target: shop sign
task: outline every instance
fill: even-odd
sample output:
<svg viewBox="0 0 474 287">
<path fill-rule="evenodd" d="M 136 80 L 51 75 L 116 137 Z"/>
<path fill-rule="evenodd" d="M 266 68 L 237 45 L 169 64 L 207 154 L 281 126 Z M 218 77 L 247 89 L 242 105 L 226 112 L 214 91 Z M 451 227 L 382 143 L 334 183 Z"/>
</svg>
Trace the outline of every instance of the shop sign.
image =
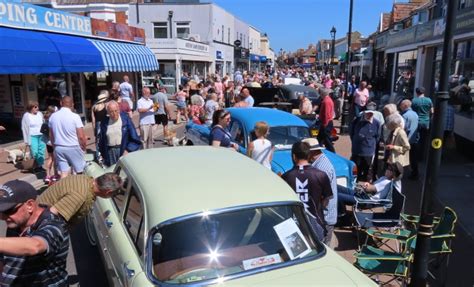
<svg viewBox="0 0 474 287">
<path fill-rule="evenodd" d="M 387 47 L 393 47 L 405 45 L 414 43 L 415 41 L 415 27 L 412 27 L 398 32 L 390 36 L 387 41 Z"/>
<path fill-rule="evenodd" d="M 207 45 L 196 42 L 189 41 L 181 39 L 176 39 L 178 40 L 177 45 L 178 47 L 176 48 L 181 49 L 192 50 L 194 51 L 208 53 L 209 51 L 209 46 Z"/>
<path fill-rule="evenodd" d="M 91 36 L 91 19 L 86 17 L 43 7 L 29 4 L 13 3 L 10 1 L 0 0 L 0 25 L 15 27 L 25 28 L 58 32 L 79 35 Z"/>
<path fill-rule="evenodd" d="M 382 34 L 378 35 L 376 39 L 375 40 L 375 49 L 380 49 L 385 47 L 387 43 L 387 33 Z"/>
<path fill-rule="evenodd" d="M 130 26 L 123 24 L 110 22 L 99 19 L 91 18 L 91 24 L 92 34 L 96 36 L 115 39 L 130 41 L 134 42 L 145 43 L 145 34 L 144 29 L 139 28 Z"/>
<path fill-rule="evenodd" d="M 464 33 L 467 32 L 471 32 L 474 28 L 474 6 L 472 7 L 466 8 L 462 10 L 459 10 L 456 16 L 456 21 L 455 30 L 456 34 Z"/>
<path fill-rule="evenodd" d="M 432 21 L 419 25 L 416 26 L 416 41 L 418 42 L 428 40 L 433 38 L 434 30 L 434 25 L 435 25 L 434 21 Z"/>
<path fill-rule="evenodd" d="M 435 21 L 433 35 L 434 37 L 443 35 L 446 27 L 445 23 L 445 19 L 443 18 Z"/>
<path fill-rule="evenodd" d="M 9 79 L 8 75 L 0 75 L 0 118 L 11 117 L 12 109 L 11 96 Z"/>
</svg>

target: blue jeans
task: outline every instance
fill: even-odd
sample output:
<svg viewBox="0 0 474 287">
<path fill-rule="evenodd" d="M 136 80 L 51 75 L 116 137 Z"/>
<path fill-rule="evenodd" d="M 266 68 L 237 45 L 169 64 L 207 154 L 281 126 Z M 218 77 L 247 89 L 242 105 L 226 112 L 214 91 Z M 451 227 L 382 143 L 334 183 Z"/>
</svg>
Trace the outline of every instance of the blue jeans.
<svg viewBox="0 0 474 287">
<path fill-rule="evenodd" d="M 337 187 L 338 195 L 338 202 L 339 202 L 343 205 L 355 205 L 356 201 L 354 195 L 355 195 L 355 191 L 346 187 L 338 185 Z"/>
</svg>

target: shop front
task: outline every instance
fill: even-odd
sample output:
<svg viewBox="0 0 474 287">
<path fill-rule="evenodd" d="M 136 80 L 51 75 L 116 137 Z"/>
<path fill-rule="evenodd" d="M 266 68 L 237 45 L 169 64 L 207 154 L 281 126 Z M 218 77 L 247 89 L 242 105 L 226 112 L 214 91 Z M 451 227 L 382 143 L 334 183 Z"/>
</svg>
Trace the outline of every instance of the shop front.
<svg viewBox="0 0 474 287">
<path fill-rule="evenodd" d="M 248 71 L 249 69 L 249 50 L 240 46 L 236 45 L 234 49 L 234 70 L 237 71 L 237 70 L 242 72 L 244 71 Z"/>
<path fill-rule="evenodd" d="M 9 15 L 0 18 L 0 38 L 2 39 L 0 65 L 0 121 L 5 125 L 18 126 L 28 101 L 37 101 L 42 111 L 49 105 L 58 106 L 62 97 L 68 95 L 73 97 L 76 111 L 83 119 L 87 119 L 90 113 L 90 107 L 96 99 L 100 89 L 109 89 L 112 80 L 120 80 L 126 72 L 134 84 L 138 83 L 137 72 L 158 69 L 157 60 L 149 49 L 142 45 L 144 38 L 134 43 L 135 36 L 140 37 L 129 29 L 126 37 L 119 35 L 119 39 L 109 40 L 107 34 L 100 38 L 94 36 L 114 23 L 105 24 L 106 28 L 100 28 L 102 21 L 82 16 L 28 4 L 12 3 L 0 0 L 0 5 L 6 5 L 11 8 L 3 10 Z M 21 11 L 28 11 L 30 17 L 21 17 Z"/>
<path fill-rule="evenodd" d="M 165 79 L 167 83 L 173 82 L 173 86 L 168 89 L 170 91 L 175 90 L 181 83 L 181 78 L 184 72 L 193 76 L 196 75 L 201 80 L 205 79 L 210 72 L 213 61 L 210 56 L 210 50 L 209 45 L 199 42 L 177 38 L 171 39 L 153 39 L 147 40 L 147 47 L 149 47 L 159 61 L 159 68 L 161 79 Z M 156 76 L 157 72 L 145 73 L 144 81 L 151 82 Z"/>
<path fill-rule="evenodd" d="M 253 72 L 258 72 L 260 71 L 260 67 L 261 59 L 260 61 L 261 56 L 254 54 L 250 54 L 250 71 Z"/>
</svg>

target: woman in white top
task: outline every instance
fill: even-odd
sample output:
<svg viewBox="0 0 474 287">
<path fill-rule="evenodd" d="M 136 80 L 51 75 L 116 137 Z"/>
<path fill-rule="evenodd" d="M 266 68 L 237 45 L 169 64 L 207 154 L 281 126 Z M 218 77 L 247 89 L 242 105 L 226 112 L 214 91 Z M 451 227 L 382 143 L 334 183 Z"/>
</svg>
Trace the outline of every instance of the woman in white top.
<svg viewBox="0 0 474 287">
<path fill-rule="evenodd" d="M 41 132 L 41 127 L 43 123 L 43 114 L 39 110 L 38 102 L 30 101 L 27 106 L 27 112 L 23 115 L 22 120 L 22 126 L 23 138 L 24 142 L 29 149 L 32 156 L 35 160 L 39 170 L 41 170 L 45 160 L 45 154 L 46 144 L 42 133 Z"/>
<path fill-rule="evenodd" d="M 253 141 L 249 143 L 249 146 L 247 152 L 248 156 L 255 160 L 261 164 L 271 170 L 271 164 L 273 153 L 273 148 L 272 144 L 266 137 L 269 131 L 269 127 L 267 123 L 263 121 L 256 123 L 254 131 L 257 138 Z"/>
</svg>

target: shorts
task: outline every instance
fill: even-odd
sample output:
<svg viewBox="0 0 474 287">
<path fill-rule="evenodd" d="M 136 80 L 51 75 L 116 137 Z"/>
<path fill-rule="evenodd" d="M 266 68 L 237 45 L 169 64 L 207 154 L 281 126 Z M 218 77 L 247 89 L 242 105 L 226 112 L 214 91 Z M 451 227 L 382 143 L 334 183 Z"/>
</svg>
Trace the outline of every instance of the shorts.
<svg viewBox="0 0 474 287">
<path fill-rule="evenodd" d="M 157 125 L 162 124 L 164 126 L 168 125 L 168 118 L 166 114 L 156 114 L 155 117 L 155 122 Z"/>
<path fill-rule="evenodd" d="M 82 173 L 85 167 L 86 163 L 84 157 L 84 151 L 78 146 L 73 146 L 69 147 L 63 146 L 56 146 L 54 149 L 54 154 L 57 164 L 59 171 L 64 172 L 68 172 L 71 166 L 76 173 Z"/>
<path fill-rule="evenodd" d="M 186 103 L 184 102 L 177 102 L 176 105 L 178 109 L 185 109 L 186 107 Z"/>
</svg>

